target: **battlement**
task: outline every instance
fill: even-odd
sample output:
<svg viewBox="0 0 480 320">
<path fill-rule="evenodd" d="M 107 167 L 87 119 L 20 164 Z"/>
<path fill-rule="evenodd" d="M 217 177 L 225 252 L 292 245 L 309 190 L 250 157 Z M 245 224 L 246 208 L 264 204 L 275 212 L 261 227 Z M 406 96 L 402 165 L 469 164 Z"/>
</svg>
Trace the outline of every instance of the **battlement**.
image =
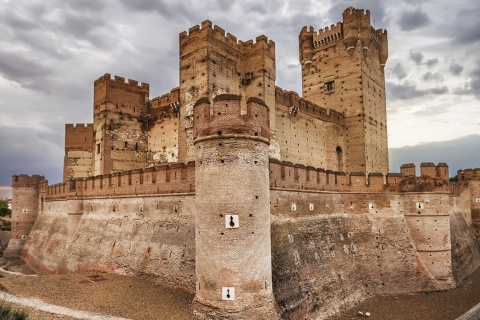
<svg viewBox="0 0 480 320">
<path fill-rule="evenodd" d="M 343 13 L 343 18 L 344 22 L 354 20 L 359 20 L 364 21 L 370 23 L 370 11 L 368 10 L 360 9 L 356 9 L 352 7 L 348 7 Z"/>
<path fill-rule="evenodd" d="M 13 188 L 20 187 L 38 187 L 41 181 L 45 180 L 44 176 L 36 175 L 28 176 L 30 175 L 25 174 L 22 174 L 18 175 L 13 175 L 12 178 L 12 186 Z"/>
<path fill-rule="evenodd" d="M 286 91 L 279 87 L 275 87 L 275 98 L 277 103 L 284 105 L 288 107 L 297 107 L 300 112 L 303 112 L 322 120 L 336 123 L 344 126 L 345 118 L 344 114 L 332 109 L 328 109 L 317 105 L 299 96 L 297 92 L 291 91 Z"/>
<path fill-rule="evenodd" d="M 180 48 L 180 55 L 184 54 L 182 48 L 193 41 L 210 41 L 214 39 L 223 44 L 229 47 L 237 50 L 243 53 L 254 50 L 260 46 L 274 52 L 275 46 L 274 41 L 268 39 L 265 35 L 256 36 L 255 43 L 252 39 L 245 42 L 239 40 L 230 33 L 226 33 L 224 29 L 216 25 L 212 27 L 212 22 L 208 20 L 201 22 L 201 26 L 196 25 L 188 29 L 188 33 L 185 31 L 179 34 Z"/>
<path fill-rule="evenodd" d="M 480 180 L 480 168 L 471 168 L 467 169 L 459 170 L 457 172 L 457 177 L 458 181 L 459 181 Z"/>
<path fill-rule="evenodd" d="M 65 124 L 66 129 L 77 129 L 79 130 L 84 129 L 88 129 L 93 128 L 93 124 L 91 123 L 82 123 L 76 124 L 78 123 L 74 123 L 72 124 Z"/>
<path fill-rule="evenodd" d="M 151 106 L 152 109 L 167 107 L 171 107 L 172 104 L 175 103 L 179 102 L 180 91 L 179 87 L 175 87 L 177 88 L 173 88 L 170 92 L 154 98 L 150 100 Z"/>
<path fill-rule="evenodd" d="M 136 80 L 128 79 L 128 82 L 125 82 L 125 78 L 124 77 L 116 76 L 115 74 L 114 79 L 112 79 L 110 74 L 107 73 L 105 74 L 94 81 L 94 86 L 98 86 L 98 85 L 106 83 L 107 84 L 115 84 L 118 86 L 122 86 L 126 88 L 132 88 L 146 90 L 147 94 L 149 89 L 149 85 L 150 84 L 141 82 L 141 84 Z"/>
<path fill-rule="evenodd" d="M 77 197 L 87 197 L 110 196 L 167 194 L 184 193 L 189 193 L 194 192 L 195 184 L 195 162 L 190 162 L 186 164 L 180 163 L 120 172 L 83 178 L 78 178 L 62 183 L 50 185 L 45 185 L 46 200 L 50 200 Z"/>
<path fill-rule="evenodd" d="M 194 139 L 209 137 L 218 137 L 228 135 L 246 135 L 254 137 L 258 140 L 262 138 L 268 141 L 270 136 L 269 121 L 269 110 L 264 101 L 258 98 L 251 98 L 247 100 L 246 114 L 242 112 L 241 96 L 228 94 L 223 94 L 215 97 L 212 105 L 207 98 L 199 99 L 194 106 L 193 110 L 194 116 Z"/>
<path fill-rule="evenodd" d="M 329 27 L 325 27 L 324 29 L 319 29 L 318 32 L 314 32 L 313 35 L 313 41 L 314 47 L 321 46 L 343 39 L 343 24 L 339 21 L 336 26 L 332 24 L 329 29 Z"/>
<path fill-rule="evenodd" d="M 371 173 L 367 176 L 362 172 L 353 172 L 349 174 L 342 172 L 337 172 L 321 168 L 307 167 L 289 162 L 270 159 L 270 187 L 276 189 L 301 190 L 326 191 L 337 192 L 393 193 L 410 192 L 437 192 L 453 194 L 457 194 L 458 190 L 455 184 L 448 183 L 448 180 L 438 176 L 407 176 L 402 173 L 388 173 L 386 176 L 381 173 Z M 411 168 L 411 164 L 403 165 L 402 169 Z M 440 167 L 445 168 L 442 164 Z"/>
</svg>

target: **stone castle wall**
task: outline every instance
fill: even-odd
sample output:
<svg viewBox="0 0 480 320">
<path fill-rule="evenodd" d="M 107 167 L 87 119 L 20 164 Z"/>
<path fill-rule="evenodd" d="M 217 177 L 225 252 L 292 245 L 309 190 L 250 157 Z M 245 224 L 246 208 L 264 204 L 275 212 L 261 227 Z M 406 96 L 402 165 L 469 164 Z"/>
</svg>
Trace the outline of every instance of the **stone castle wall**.
<svg viewBox="0 0 480 320">
<path fill-rule="evenodd" d="M 453 288 L 479 265 L 478 246 L 469 224 L 470 190 L 441 185 L 426 192 L 400 192 L 404 177 L 395 174 L 396 183 L 386 177 L 347 176 L 325 171 L 274 162 L 270 164 L 270 197 L 273 287 L 276 300 L 285 318 L 295 319 L 304 314 L 326 315 L 351 305 L 375 294 L 420 292 Z M 191 291 L 195 291 L 195 192 L 188 192 L 195 173 L 193 164 L 185 168 L 184 179 L 175 183 L 174 176 L 182 177 L 182 168 L 157 167 L 155 183 L 151 172 L 135 172 L 79 181 L 76 186 L 64 184 L 47 187 L 45 201 L 26 244 L 22 256 L 31 267 L 44 273 L 71 272 L 91 269 L 133 274 L 145 272 L 159 276 L 164 283 Z M 395 184 L 395 191 L 385 181 Z M 274 177 L 279 179 L 275 187 Z"/>
</svg>

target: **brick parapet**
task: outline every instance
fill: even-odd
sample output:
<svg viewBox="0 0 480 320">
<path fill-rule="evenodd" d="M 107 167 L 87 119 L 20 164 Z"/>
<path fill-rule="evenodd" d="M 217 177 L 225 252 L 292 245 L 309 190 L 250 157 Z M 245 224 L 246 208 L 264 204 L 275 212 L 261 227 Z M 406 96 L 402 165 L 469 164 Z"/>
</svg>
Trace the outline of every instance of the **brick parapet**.
<svg viewBox="0 0 480 320">
<path fill-rule="evenodd" d="M 457 171 L 457 177 L 458 181 L 459 181 L 480 180 L 480 168 L 473 168 L 475 169 L 470 168 L 468 169 L 462 169 Z"/>
<path fill-rule="evenodd" d="M 87 198 L 92 197 L 147 195 L 169 194 L 182 193 L 190 193 L 195 191 L 195 165 L 193 161 L 186 164 L 182 163 L 120 172 L 83 178 L 74 179 L 67 182 L 51 185 L 45 188 L 45 196 L 46 200 L 51 200 L 83 197 Z"/>
<path fill-rule="evenodd" d="M 316 118 L 344 126 L 345 124 L 345 118 L 344 114 L 333 109 L 330 109 L 319 106 L 299 96 L 297 92 L 291 91 L 286 91 L 279 87 L 275 87 L 275 97 L 276 103 L 284 105 L 288 107 L 297 107 L 300 112 L 304 112 Z"/>
<path fill-rule="evenodd" d="M 208 41 L 206 40 L 216 40 L 216 44 L 220 43 L 230 48 L 243 53 L 247 53 L 257 50 L 258 48 L 262 48 L 272 56 L 275 56 L 275 43 L 263 35 L 257 37 L 255 43 L 252 39 L 244 42 L 237 40 L 237 38 L 229 33 L 226 33 L 224 29 L 216 25 L 212 27 L 212 22 L 208 20 L 201 22 L 201 26 L 197 25 L 189 28 L 188 32 L 185 31 L 179 34 L 180 56 L 182 56 L 197 49 L 199 45 L 207 45 Z M 197 45 L 191 46 L 185 46 L 190 43 L 196 43 Z"/>
<path fill-rule="evenodd" d="M 336 192 L 394 193 L 417 192 L 430 192 L 447 193 L 457 195 L 458 191 L 456 184 L 449 183 L 447 179 L 442 179 L 436 176 L 406 176 L 399 173 L 391 173 L 384 175 L 381 173 L 371 173 L 367 176 L 363 173 L 354 172 L 349 174 L 318 168 L 296 165 L 289 162 L 282 162 L 274 159 L 270 159 L 270 187 L 274 189 L 303 190 L 329 191 Z"/>
<path fill-rule="evenodd" d="M 150 84 L 141 82 L 140 85 L 137 80 L 128 79 L 128 82 L 125 82 L 125 78 L 120 76 L 115 75 L 113 79 L 112 79 L 110 74 L 106 73 L 105 74 L 94 81 L 94 86 L 101 85 L 99 84 L 106 83 L 111 85 L 115 85 L 117 87 L 122 87 L 126 89 L 127 90 L 144 93 L 149 91 L 149 85 Z"/>
<path fill-rule="evenodd" d="M 150 100 L 150 108 L 153 109 L 165 107 L 171 107 L 173 103 L 177 103 L 180 102 L 180 90 L 177 86 L 176 88 L 173 88 L 170 92 L 154 98 Z"/>
<path fill-rule="evenodd" d="M 45 180 L 44 176 L 36 175 L 32 175 L 32 176 L 25 174 L 21 174 L 19 175 L 13 175 L 12 178 L 12 188 L 21 187 L 31 187 L 38 188 L 40 183 L 44 180 Z"/>
<path fill-rule="evenodd" d="M 194 120 L 194 139 L 196 140 L 211 137 L 231 135 L 242 135 L 249 136 L 255 139 L 264 139 L 267 143 L 270 137 L 269 120 L 269 109 L 261 99 L 255 98 L 251 98 L 247 100 L 247 109 L 245 113 L 242 113 L 242 109 L 241 96 L 235 95 L 224 94 L 216 96 L 212 104 L 207 98 L 199 99 L 193 108 Z"/>
</svg>

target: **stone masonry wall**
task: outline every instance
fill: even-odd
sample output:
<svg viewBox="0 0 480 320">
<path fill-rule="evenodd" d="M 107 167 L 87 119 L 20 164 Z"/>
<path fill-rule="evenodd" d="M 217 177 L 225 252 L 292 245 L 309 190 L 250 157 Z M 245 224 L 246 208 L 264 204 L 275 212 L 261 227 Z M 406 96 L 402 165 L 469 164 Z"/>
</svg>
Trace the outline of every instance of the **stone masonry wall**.
<svg viewBox="0 0 480 320">
<path fill-rule="evenodd" d="M 69 220 L 72 214 L 69 209 L 69 200 L 52 200 L 46 202 L 44 212 L 40 214 L 25 246 L 22 257 L 30 267 L 42 273 L 75 272 L 89 270 L 98 270 L 128 274 L 148 273 L 157 275 L 163 283 L 193 291 L 195 285 L 194 194 L 178 195 L 138 196 L 96 198 L 87 198 L 82 201 L 82 209 L 76 222 Z"/>
<path fill-rule="evenodd" d="M 306 313 L 322 317 L 354 304 L 372 295 L 378 294 L 407 293 L 449 289 L 455 286 L 451 265 L 449 211 L 449 194 L 423 194 L 419 195 L 351 193 L 338 194 L 325 192 L 291 191 L 277 189 L 271 191 L 273 281 L 276 299 L 286 319 L 297 319 Z M 418 214 L 416 206 L 422 200 L 424 207 Z"/>
</svg>

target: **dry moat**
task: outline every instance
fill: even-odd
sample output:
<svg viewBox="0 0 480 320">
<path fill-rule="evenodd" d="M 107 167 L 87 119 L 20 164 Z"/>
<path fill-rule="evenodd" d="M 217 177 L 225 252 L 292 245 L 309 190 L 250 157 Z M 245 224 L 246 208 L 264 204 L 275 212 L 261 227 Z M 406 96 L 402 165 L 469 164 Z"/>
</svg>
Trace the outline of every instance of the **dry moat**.
<svg viewBox="0 0 480 320">
<path fill-rule="evenodd" d="M 2 291 L 19 296 L 35 299 L 52 304 L 82 310 L 132 319 L 192 319 L 191 303 L 193 299 L 193 294 L 161 286 L 155 277 L 147 275 L 137 276 L 129 276 L 96 272 L 89 272 L 73 274 L 42 275 L 36 276 L 23 266 L 13 266 L 6 268 L 12 271 L 25 273 L 25 275 L 17 275 L 1 271 L 0 286 Z M 427 294 L 383 296 L 378 296 L 371 298 L 331 319 L 336 320 L 362 319 L 358 312 L 368 312 L 372 315 L 368 319 L 420 320 L 442 320 L 455 319 L 478 303 L 480 295 L 480 269 L 478 269 L 455 290 Z M 30 319 L 75 319 L 68 316 L 52 314 L 18 305 L 12 305 L 16 309 L 22 309 L 27 311 Z"/>
</svg>

